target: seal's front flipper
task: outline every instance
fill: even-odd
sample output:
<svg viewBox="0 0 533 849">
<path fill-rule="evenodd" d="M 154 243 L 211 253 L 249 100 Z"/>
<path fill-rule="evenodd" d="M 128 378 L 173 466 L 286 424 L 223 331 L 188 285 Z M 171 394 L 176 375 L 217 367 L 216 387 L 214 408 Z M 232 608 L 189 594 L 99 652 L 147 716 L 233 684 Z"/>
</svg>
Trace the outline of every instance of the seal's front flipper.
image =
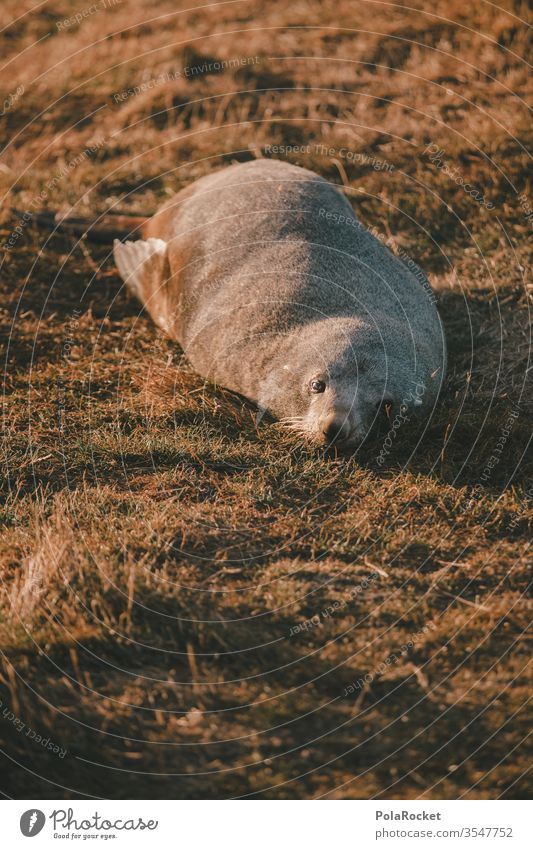
<svg viewBox="0 0 533 849">
<path fill-rule="evenodd" d="M 168 277 L 168 269 L 167 242 L 157 238 L 150 238 L 145 240 L 122 242 L 118 240 L 114 241 L 113 252 L 116 265 L 123 280 L 144 305 L 148 300 Z"/>
</svg>

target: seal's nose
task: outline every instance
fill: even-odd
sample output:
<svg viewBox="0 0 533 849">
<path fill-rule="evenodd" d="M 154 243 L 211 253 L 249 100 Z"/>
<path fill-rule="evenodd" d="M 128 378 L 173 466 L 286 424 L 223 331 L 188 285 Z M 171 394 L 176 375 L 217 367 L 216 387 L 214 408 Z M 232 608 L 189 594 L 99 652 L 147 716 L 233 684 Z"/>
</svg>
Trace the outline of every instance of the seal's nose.
<svg viewBox="0 0 533 849">
<path fill-rule="evenodd" d="M 331 414 L 321 420 L 321 431 L 327 443 L 342 442 L 348 438 L 350 431 L 349 423 L 346 416 L 340 416 L 332 412 Z"/>
</svg>

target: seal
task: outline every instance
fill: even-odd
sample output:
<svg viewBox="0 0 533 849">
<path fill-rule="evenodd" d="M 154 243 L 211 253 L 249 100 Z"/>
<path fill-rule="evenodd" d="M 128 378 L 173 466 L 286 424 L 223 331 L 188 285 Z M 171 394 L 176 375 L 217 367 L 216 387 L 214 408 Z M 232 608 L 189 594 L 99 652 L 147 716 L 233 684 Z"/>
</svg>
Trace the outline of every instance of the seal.
<svg viewBox="0 0 533 849">
<path fill-rule="evenodd" d="M 195 370 L 205 378 L 239 393 L 312 442 L 352 448 L 365 439 L 376 421 L 413 408 L 428 415 L 435 403 L 445 375 L 446 349 L 444 333 L 428 281 L 414 263 L 402 261 L 360 223 L 340 190 L 311 171 L 275 160 L 263 159 L 231 166 L 200 179 L 178 193 L 143 225 L 141 241 L 114 241 L 114 258 L 120 274 L 159 327 L 180 345 Z"/>
</svg>

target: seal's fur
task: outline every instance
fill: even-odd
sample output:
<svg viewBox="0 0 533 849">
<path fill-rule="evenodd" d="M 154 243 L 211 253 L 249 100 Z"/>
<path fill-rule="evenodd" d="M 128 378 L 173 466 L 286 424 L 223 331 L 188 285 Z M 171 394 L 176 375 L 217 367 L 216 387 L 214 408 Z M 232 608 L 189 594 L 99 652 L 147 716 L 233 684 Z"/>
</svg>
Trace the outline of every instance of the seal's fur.
<svg viewBox="0 0 533 849">
<path fill-rule="evenodd" d="M 161 328 L 181 345 L 194 368 L 203 376 L 245 396 L 270 413 L 291 423 L 297 429 L 320 440 L 336 435 L 350 446 L 363 439 L 379 412 L 412 405 L 428 411 L 435 402 L 445 372 L 445 342 L 442 328 L 428 282 L 394 255 L 356 220 L 350 205 L 338 189 L 310 171 L 278 161 L 263 159 L 233 166 L 204 177 L 176 195 L 144 226 L 142 242 L 115 242 L 114 255 L 120 273 Z"/>
</svg>

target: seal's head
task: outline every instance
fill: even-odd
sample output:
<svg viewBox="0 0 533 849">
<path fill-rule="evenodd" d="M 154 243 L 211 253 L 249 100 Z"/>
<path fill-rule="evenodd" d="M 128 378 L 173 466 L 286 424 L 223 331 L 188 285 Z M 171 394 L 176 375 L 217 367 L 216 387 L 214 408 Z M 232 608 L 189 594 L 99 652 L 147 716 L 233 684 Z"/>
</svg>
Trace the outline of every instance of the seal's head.
<svg viewBox="0 0 533 849">
<path fill-rule="evenodd" d="M 364 355 L 353 353 L 351 358 L 352 362 L 341 365 L 334 363 L 332 368 L 317 373 L 305 381 L 301 394 L 303 413 L 291 425 L 316 443 L 326 445 L 334 444 L 341 448 L 352 448 L 364 441 L 368 435 L 382 425 L 390 427 L 399 415 L 401 421 L 406 421 L 414 410 L 423 404 L 424 385 L 416 380 L 406 380 L 403 373 L 399 373 L 394 362 L 388 361 L 388 373 L 375 374 L 374 369 L 368 367 L 368 361 Z"/>
<path fill-rule="evenodd" d="M 399 416 L 405 421 L 429 402 L 434 394 L 426 379 L 416 374 L 416 355 L 413 351 L 413 367 L 406 366 L 405 357 L 395 357 L 394 344 L 384 344 L 383 336 L 371 328 L 367 334 L 359 324 L 356 328 L 334 319 L 328 319 L 315 326 L 312 334 L 309 327 L 288 350 L 282 350 L 268 381 L 268 396 L 260 400 L 260 405 L 274 413 L 283 424 L 317 445 L 335 445 L 342 449 L 351 449 L 358 445 L 380 424 L 390 425 Z M 390 341 L 392 328 L 388 328 Z"/>
</svg>

